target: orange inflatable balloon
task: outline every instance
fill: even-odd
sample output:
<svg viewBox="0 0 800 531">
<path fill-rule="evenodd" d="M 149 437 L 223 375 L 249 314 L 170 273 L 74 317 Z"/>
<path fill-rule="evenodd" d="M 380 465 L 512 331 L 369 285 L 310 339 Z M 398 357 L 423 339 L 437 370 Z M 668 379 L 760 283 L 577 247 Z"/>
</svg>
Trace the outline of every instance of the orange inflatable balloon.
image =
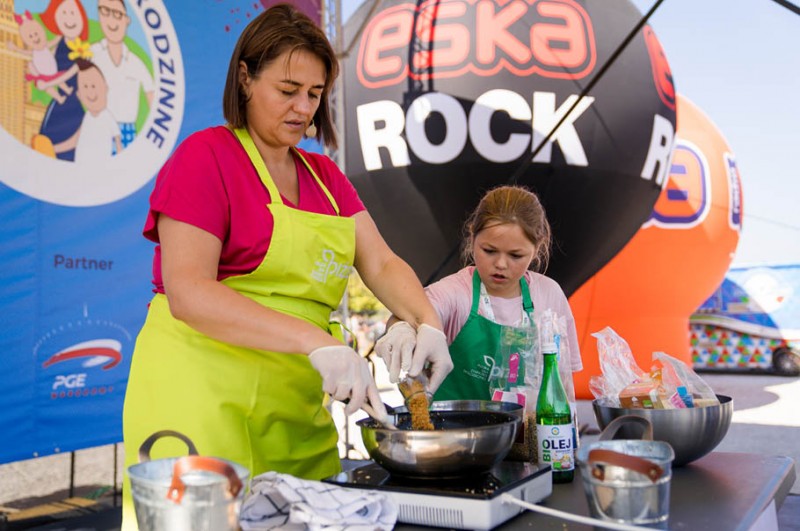
<svg viewBox="0 0 800 531">
<path fill-rule="evenodd" d="M 732 153 L 721 133 L 701 110 L 679 94 L 678 98 L 676 139 L 669 178 L 656 203 L 651 217 L 620 252 L 569 298 L 576 322 L 584 368 L 582 372 L 575 374 L 575 389 L 577 398 L 591 399 L 589 378 L 600 373 L 596 340 L 591 334 L 609 326 L 628 343 L 637 362 L 643 370 L 650 370 L 653 351 L 662 351 L 691 365 L 688 318 L 722 281 L 730 265 L 741 231 L 742 200 L 740 179 Z"/>
</svg>

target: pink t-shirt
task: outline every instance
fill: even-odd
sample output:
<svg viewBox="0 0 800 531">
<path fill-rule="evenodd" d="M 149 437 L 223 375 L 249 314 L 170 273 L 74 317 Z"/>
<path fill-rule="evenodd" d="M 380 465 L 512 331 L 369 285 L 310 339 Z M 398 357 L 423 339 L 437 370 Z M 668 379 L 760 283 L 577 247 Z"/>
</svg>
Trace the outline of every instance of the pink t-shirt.
<svg viewBox="0 0 800 531">
<path fill-rule="evenodd" d="M 425 290 L 428 297 L 442 321 L 448 344 L 452 343 L 467 321 L 472 307 L 473 293 L 472 285 L 474 266 L 469 266 L 428 286 Z M 582 371 L 582 362 L 574 319 L 567 298 L 556 281 L 539 273 L 527 271 L 524 276 L 528 284 L 534 308 L 534 313 L 549 309 L 566 319 L 567 331 L 567 344 L 572 372 Z M 508 299 L 490 296 L 492 310 L 495 314 L 494 323 L 510 326 L 518 325 L 521 319 L 522 296 Z M 479 314 L 486 317 L 483 313 L 479 308 Z"/>
<path fill-rule="evenodd" d="M 270 196 L 240 143 L 231 130 L 221 125 L 194 133 L 182 142 L 159 172 L 150 200 L 150 209 L 143 232 L 145 237 L 158 244 L 157 219 L 159 213 L 200 228 L 218 237 L 223 242 L 217 279 L 250 273 L 263 261 L 269 247 L 273 230 L 273 219 L 266 205 L 270 202 Z M 341 216 L 351 217 L 365 208 L 354 187 L 332 160 L 325 156 L 300 150 L 317 175 L 328 189 L 338 205 Z M 284 204 L 306 211 L 334 215 L 335 211 L 329 200 L 300 159 L 296 158 L 299 187 L 299 205 L 293 205 L 283 197 Z M 163 293 L 160 246 L 156 246 L 153 264 L 153 282 L 156 292 Z"/>
</svg>

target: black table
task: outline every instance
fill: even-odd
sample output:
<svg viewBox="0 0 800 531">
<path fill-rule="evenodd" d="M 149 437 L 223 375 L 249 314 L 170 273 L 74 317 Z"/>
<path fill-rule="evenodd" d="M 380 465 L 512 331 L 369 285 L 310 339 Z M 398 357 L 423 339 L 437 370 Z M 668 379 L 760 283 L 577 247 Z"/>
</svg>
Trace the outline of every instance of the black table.
<svg viewBox="0 0 800 531">
<path fill-rule="evenodd" d="M 744 531 L 749 529 L 774 500 L 776 512 L 796 480 L 794 460 L 788 457 L 772 456 L 744 453 L 714 452 L 688 465 L 673 469 L 671 483 L 669 529 L 674 530 Z M 554 485 L 551 496 L 539 503 L 543 506 L 584 516 L 590 515 L 579 469 L 572 483 Z M 590 530 L 594 527 L 526 510 L 495 529 L 500 530 L 542 530 L 565 531 Z M 397 531 L 420 529 L 424 527 L 397 523 Z"/>
</svg>

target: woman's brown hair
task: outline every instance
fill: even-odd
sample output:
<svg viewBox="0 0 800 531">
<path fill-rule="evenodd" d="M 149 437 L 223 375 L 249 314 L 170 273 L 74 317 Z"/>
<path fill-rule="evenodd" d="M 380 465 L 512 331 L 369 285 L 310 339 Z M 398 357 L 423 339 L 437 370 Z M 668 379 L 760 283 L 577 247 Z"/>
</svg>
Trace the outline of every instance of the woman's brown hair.
<svg viewBox="0 0 800 531">
<path fill-rule="evenodd" d="M 324 32 L 307 16 L 289 4 L 278 4 L 266 10 L 251 21 L 243 31 L 239 38 L 231 57 L 223 97 L 223 116 L 233 128 L 247 127 L 246 107 L 247 99 L 240 82 L 239 65 L 243 61 L 251 77 L 257 77 L 265 67 L 286 51 L 293 53 L 298 50 L 305 50 L 319 57 L 324 64 L 326 72 L 325 86 L 321 95 L 320 104 L 313 118 L 317 130 L 316 139 L 328 147 L 334 149 L 338 146 L 329 99 L 330 90 L 339 72 L 339 65 L 334 51 Z"/>
<path fill-rule="evenodd" d="M 522 229 L 528 240 L 536 246 L 536 254 L 528 268 L 542 272 L 546 270 L 549 261 L 551 242 L 551 229 L 544 208 L 539 199 L 534 193 L 522 186 L 500 186 L 486 193 L 465 223 L 465 231 L 463 255 L 464 260 L 468 263 L 472 262 L 472 249 L 476 235 L 484 229 L 494 225 L 512 223 L 518 225 Z"/>
</svg>

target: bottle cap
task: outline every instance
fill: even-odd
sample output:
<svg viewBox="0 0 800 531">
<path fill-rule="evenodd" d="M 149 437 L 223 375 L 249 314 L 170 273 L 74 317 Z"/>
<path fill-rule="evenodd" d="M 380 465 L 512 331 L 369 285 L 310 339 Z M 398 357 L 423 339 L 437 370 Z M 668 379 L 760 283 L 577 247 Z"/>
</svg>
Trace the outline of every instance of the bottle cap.
<svg viewBox="0 0 800 531">
<path fill-rule="evenodd" d="M 542 345 L 542 353 L 557 353 L 558 351 L 557 345 L 553 342 L 547 342 Z"/>
</svg>

